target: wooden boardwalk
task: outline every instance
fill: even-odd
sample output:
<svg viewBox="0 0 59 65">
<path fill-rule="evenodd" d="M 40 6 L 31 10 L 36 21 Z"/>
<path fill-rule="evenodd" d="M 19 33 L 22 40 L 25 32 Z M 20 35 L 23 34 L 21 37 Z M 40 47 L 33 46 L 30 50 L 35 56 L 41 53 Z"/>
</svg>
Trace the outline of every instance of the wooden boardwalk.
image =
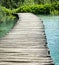
<svg viewBox="0 0 59 65">
<path fill-rule="evenodd" d="M 46 35 L 45 37 L 44 27 L 42 22 L 36 15 L 29 13 L 19 13 L 18 16 L 19 14 L 19 19 L 17 23 L 12 30 L 8 33 L 7 34 L 6 36 L 1 39 L 0 40 L 0 65 L 54 65 L 49 53 L 49 49 L 47 48 Z"/>
</svg>

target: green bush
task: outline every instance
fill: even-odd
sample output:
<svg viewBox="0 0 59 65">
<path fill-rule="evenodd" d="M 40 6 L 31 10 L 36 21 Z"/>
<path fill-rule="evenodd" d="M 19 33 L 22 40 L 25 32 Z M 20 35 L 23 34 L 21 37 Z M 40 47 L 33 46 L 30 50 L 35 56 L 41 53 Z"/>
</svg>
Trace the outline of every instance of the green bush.
<svg viewBox="0 0 59 65">
<path fill-rule="evenodd" d="M 4 7 L 2 7 L 3 9 L 2 10 L 8 15 L 12 14 L 12 10 L 8 9 Z"/>
<path fill-rule="evenodd" d="M 0 23 L 6 23 L 10 21 L 14 20 L 15 16 L 12 15 L 12 11 L 4 7 L 1 7 L 0 5 Z"/>
<path fill-rule="evenodd" d="M 59 12 L 58 13 L 59 9 L 59 2 L 53 2 L 52 4 L 50 3 L 42 4 L 38 4 L 28 5 L 24 5 L 16 9 L 11 10 L 4 7 L 3 6 L 3 11 L 8 15 L 10 15 L 16 13 L 28 13 L 28 12 L 36 14 L 53 14 L 51 13 L 56 14 L 58 14 Z"/>
<path fill-rule="evenodd" d="M 59 2 L 53 2 L 51 5 L 51 7 L 50 10 L 51 8 L 50 13 L 52 15 L 59 15 Z"/>
<path fill-rule="evenodd" d="M 59 11 L 57 10 L 53 10 L 52 12 L 51 10 L 51 15 L 59 15 Z"/>
<path fill-rule="evenodd" d="M 12 10 L 12 12 L 15 11 L 13 12 L 19 13 L 20 12 L 21 13 L 26 12 L 30 12 L 36 14 L 50 14 L 50 6 L 46 4 L 47 5 L 26 5 L 18 8 L 14 10 Z"/>
<path fill-rule="evenodd" d="M 59 2 L 56 2 L 52 3 L 51 7 L 55 10 L 59 10 Z"/>
</svg>

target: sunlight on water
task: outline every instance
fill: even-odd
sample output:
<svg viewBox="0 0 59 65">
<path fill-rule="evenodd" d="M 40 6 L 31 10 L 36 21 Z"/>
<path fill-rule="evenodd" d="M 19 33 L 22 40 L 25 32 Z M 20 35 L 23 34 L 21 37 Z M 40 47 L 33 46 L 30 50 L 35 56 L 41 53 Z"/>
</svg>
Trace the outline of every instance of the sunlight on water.
<svg viewBox="0 0 59 65">
<path fill-rule="evenodd" d="M 55 65 L 59 65 L 59 16 L 39 16 L 43 21 L 43 23 L 45 27 L 45 31 L 47 39 L 49 50 L 50 48 L 51 55 L 55 64 Z"/>
</svg>

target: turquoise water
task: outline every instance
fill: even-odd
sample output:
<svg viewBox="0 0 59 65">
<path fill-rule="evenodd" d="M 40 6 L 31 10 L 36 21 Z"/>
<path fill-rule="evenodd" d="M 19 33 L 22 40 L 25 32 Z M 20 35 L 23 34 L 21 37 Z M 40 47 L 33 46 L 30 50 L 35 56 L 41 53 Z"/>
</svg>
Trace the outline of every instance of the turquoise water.
<svg viewBox="0 0 59 65">
<path fill-rule="evenodd" d="M 3 24 L 5 23 L 0 24 L 0 38 L 6 35 L 6 33 L 10 31 L 12 28 L 14 24 L 14 22 L 10 22 L 7 24 Z"/>
<path fill-rule="evenodd" d="M 48 45 L 49 48 L 51 53 L 50 53 L 53 60 L 55 64 L 55 65 L 59 65 L 59 16 L 39 16 L 44 22 L 43 23 L 45 27 L 45 31 L 47 39 Z"/>
<path fill-rule="evenodd" d="M 16 24 L 17 18 L 13 20 L 9 20 L 11 21 L 7 23 L 0 23 L 0 38 L 1 38 L 7 34 L 5 33 L 8 33 L 14 26 Z"/>
</svg>

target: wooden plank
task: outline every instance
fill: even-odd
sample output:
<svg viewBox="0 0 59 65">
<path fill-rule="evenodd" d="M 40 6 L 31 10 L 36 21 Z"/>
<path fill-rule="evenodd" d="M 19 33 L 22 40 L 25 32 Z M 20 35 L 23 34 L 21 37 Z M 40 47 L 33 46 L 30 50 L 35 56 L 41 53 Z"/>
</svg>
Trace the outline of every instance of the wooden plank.
<svg viewBox="0 0 59 65">
<path fill-rule="evenodd" d="M 46 36 L 44 30 L 43 22 L 35 15 L 30 13 L 18 13 L 19 19 L 18 21 L 14 27 L 10 32 L 6 34 L 6 36 L 0 39 L 0 65 L 54 65 L 54 64 L 49 53 L 49 50 L 47 46 Z"/>
</svg>

